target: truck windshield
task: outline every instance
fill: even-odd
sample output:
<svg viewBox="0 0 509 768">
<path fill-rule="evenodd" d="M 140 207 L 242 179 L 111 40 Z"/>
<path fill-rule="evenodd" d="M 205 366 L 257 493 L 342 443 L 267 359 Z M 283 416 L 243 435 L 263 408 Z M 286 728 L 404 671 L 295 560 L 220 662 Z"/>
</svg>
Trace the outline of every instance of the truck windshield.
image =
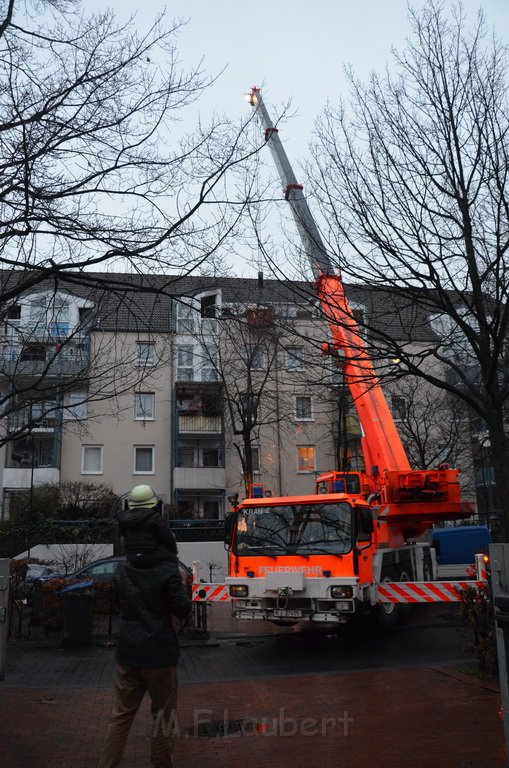
<svg viewBox="0 0 509 768">
<path fill-rule="evenodd" d="M 320 503 L 305 505 L 298 504 L 243 508 L 239 510 L 235 549 L 236 555 L 264 555 L 273 556 L 287 554 L 298 554 L 307 556 L 320 553 L 343 554 L 349 552 L 352 546 L 352 506 L 346 502 L 332 504 Z"/>
</svg>

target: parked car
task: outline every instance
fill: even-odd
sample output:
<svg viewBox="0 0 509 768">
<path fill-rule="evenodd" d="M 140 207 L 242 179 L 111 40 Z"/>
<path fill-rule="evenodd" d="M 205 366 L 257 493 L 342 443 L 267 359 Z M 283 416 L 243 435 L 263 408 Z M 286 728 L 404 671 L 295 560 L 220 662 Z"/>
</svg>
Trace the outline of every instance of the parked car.
<svg viewBox="0 0 509 768">
<path fill-rule="evenodd" d="M 63 576 L 59 574 L 53 574 L 53 577 L 58 577 L 67 580 L 90 580 L 106 582 L 111 582 L 117 567 L 120 562 L 125 562 L 126 556 L 112 556 L 105 558 L 99 559 L 90 563 L 71 574 L 67 574 Z M 190 592 L 193 579 L 192 569 L 179 560 L 178 562 L 179 571 L 183 585 L 188 587 Z M 51 576 L 46 576 L 44 580 L 51 579 Z"/>
</svg>

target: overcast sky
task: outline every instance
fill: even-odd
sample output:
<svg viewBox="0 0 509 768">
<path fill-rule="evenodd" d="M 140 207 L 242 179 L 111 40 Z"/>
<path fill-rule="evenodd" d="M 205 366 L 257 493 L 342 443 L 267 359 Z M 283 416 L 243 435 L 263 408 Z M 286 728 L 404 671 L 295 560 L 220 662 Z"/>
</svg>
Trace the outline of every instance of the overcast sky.
<svg viewBox="0 0 509 768">
<path fill-rule="evenodd" d="M 366 79 L 372 71 L 381 72 L 390 61 L 392 46 L 402 49 L 409 31 L 407 0 L 244 0 L 174 0 L 165 4 L 168 17 L 188 20 L 178 37 L 178 47 L 184 67 L 196 66 L 203 58 L 203 68 L 210 75 L 219 75 L 218 80 L 200 100 L 198 108 L 205 123 L 214 111 L 234 120 L 246 115 L 250 108 L 242 96 L 253 85 L 263 86 L 264 100 L 272 115 L 291 98 L 294 116 L 280 134 L 299 180 L 304 183 L 298 164 L 306 160 L 314 121 L 327 101 L 337 102 L 340 96 L 348 98 L 344 67 L 351 64 L 360 79 Z M 85 9 L 111 7 L 120 20 L 135 12 L 141 26 L 145 27 L 165 5 L 157 0 L 84 0 Z M 509 0 L 463 0 L 463 6 L 472 22 L 480 6 L 485 11 L 487 23 L 505 42 L 509 42 Z M 413 0 L 412 7 L 421 7 L 427 0 Z M 453 7 L 453 0 L 445 0 L 446 6 Z"/>
<path fill-rule="evenodd" d="M 390 59 L 391 46 L 402 48 L 409 30 L 407 0 L 250 0 L 173 0 L 165 5 L 168 17 L 189 20 L 179 35 L 178 46 L 184 65 L 191 66 L 203 59 L 204 68 L 211 75 L 224 71 L 208 95 L 201 100 L 200 109 L 205 119 L 214 109 L 235 119 L 245 113 L 248 107 L 242 96 L 252 85 L 262 86 L 266 104 L 275 110 L 291 97 L 296 116 L 288 127 L 287 150 L 295 162 L 304 159 L 314 119 L 328 99 L 335 102 L 340 95 L 347 96 L 343 68 L 350 63 L 363 80 L 374 70 L 380 72 Z M 509 0 L 463 0 L 463 6 L 472 20 L 480 6 L 485 10 L 488 24 L 507 42 L 509 37 Z M 110 6 L 120 18 L 135 11 L 141 24 L 146 25 L 165 4 L 156 0 L 105 0 L 83 0 L 87 8 Z M 419 8 L 426 0 L 414 0 L 410 5 Z"/>
</svg>

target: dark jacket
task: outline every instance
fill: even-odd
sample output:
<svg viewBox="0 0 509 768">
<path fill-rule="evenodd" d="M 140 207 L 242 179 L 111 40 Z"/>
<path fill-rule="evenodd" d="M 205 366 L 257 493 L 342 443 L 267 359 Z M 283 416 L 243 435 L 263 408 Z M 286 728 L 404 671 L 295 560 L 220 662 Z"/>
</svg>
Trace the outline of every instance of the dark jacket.
<svg viewBox="0 0 509 768">
<path fill-rule="evenodd" d="M 177 548 L 176 540 L 159 511 L 155 508 L 136 508 L 122 511 L 118 515 L 119 530 L 124 539 L 124 551 L 129 562 L 144 567 L 151 566 L 163 560 L 171 560 L 176 563 Z"/>
<path fill-rule="evenodd" d="M 120 610 L 119 637 L 117 652 L 117 661 L 121 664 L 134 667 L 159 667 L 176 665 L 179 657 L 179 647 L 171 615 L 183 620 L 189 616 L 192 604 L 181 582 L 177 564 L 167 560 L 148 568 L 137 568 L 127 562 L 119 565 L 114 577 L 114 585 Z"/>
</svg>

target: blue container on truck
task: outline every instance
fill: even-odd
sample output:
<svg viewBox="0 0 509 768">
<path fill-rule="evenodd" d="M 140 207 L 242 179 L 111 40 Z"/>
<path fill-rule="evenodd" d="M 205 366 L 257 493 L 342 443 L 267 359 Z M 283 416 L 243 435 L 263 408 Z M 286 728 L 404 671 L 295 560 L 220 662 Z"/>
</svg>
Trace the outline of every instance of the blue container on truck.
<svg viewBox="0 0 509 768">
<path fill-rule="evenodd" d="M 491 535 L 489 529 L 485 526 L 458 526 L 449 528 L 438 528 L 432 530 L 432 543 L 436 551 L 437 562 L 439 566 L 453 564 L 474 564 L 475 555 L 487 551 L 488 547 L 491 542 Z"/>
</svg>

